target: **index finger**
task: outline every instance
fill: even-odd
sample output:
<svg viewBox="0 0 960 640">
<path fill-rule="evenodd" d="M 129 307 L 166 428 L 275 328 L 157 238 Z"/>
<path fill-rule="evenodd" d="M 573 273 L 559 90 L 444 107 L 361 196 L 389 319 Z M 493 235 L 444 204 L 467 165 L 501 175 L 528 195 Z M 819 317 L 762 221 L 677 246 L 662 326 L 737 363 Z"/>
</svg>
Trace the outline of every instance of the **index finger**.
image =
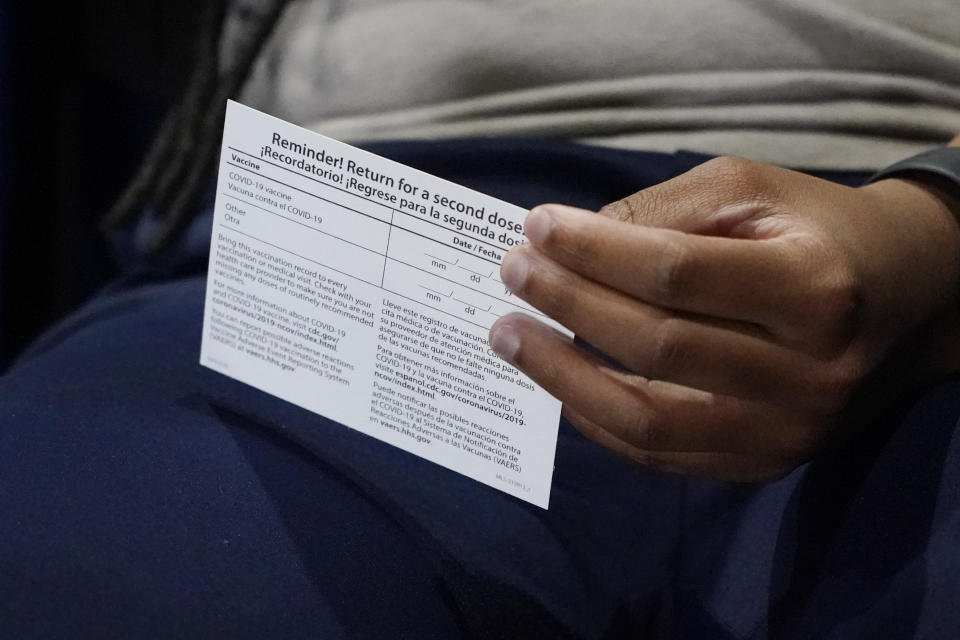
<svg viewBox="0 0 960 640">
<path fill-rule="evenodd" d="M 525 231 L 531 245 L 553 260 L 586 277 L 656 306 L 705 315 L 766 325 L 774 325 L 798 312 L 797 306 L 804 300 L 802 286 L 811 279 L 802 276 L 804 268 L 795 249 L 776 239 L 763 240 L 739 239 L 697 235 L 669 229 L 633 225 L 562 205 L 543 205 L 532 210 L 527 218 Z"/>
</svg>

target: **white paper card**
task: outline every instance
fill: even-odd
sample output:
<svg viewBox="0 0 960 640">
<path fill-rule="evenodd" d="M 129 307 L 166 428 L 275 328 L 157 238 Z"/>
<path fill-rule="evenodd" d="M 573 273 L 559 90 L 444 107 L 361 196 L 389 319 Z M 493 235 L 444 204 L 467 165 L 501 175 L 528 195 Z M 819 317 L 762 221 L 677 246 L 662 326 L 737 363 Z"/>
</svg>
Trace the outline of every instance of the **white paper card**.
<svg viewBox="0 0 960 640">
<path fill-rule="evenodd" d="M 217 188 L 204 316 L 200 364 L 544 508 L 548 506 L 561 404 L 488 350 L 487 331 L 497 316 L 524 309 L 560 328 L 508 292 L 499 280 L 499 265 L 507 249 L 523 241 L 525 210 L 304 129 L 231 101 L 227 106 Z"/>
</svg>

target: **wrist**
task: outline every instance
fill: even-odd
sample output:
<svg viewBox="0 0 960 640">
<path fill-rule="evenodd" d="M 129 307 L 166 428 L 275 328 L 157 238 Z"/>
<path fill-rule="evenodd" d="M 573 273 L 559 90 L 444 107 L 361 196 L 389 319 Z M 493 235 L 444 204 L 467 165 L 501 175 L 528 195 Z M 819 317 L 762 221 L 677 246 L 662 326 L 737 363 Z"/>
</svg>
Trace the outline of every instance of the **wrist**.
<svg viewBox="0 0 960 640">
<path fill-rule="evenodd" d="M 906 329 L 916 356 L 914 362 L 918 368 L 914 373 L 921 379 L 938 377 L 960 369 L 960 196 L 936 177 L 919 177 L 884 179 L 859 188 L 869 199 L 871 233 L 883 236 L 887 240 L 866 246 L 861 257 L 871 273 L 872 290 L 886 292 L 880 296 L 892 335 Z"/>
<path fill-rule="evenodd" d="M 952 260 L 948 263 L 945 256 L 941 266 L 951 266 L 948 271 L 938 270 L 929 273 L 928 277 L 939 281 L 938 275 L 951 275 L 953 284 L 947 291 L 954 293 L 960 292 L 960 277 L 957 273 L 957 259 L 960 254 L 960 136 L 956 136 L 946 148 L 934 149 L 903 160 L 881 170 L 874 175 L 863 189 L 869 193 L 880 194 L 878 206 L 888 203 L 894 206 L 893 212 L 904 217 L 903 242 L 933 242 L 929 250 L 946 247 Z M 925 225 L 934 235 L 924 233 Z"/>
<path fill-rule="evenodd" d="M 863 189 L 880 196 L 877 206 L 903 218 L 902 243 L 919 244 L 926 254 L 941 252 L 942 260 L 927 265 L 926 278 L 944 287 L 941 293 L 951 301 L 953 308 L 960 308 L 960 277 L 958 263 L 960 256 L 960 136 L 956 136 L 946 148 L 935 149 L 903 160 L 881 170 L 871 178 Z M 923 270 L 915 273 L 922 278 Z M 917 266 L 925 264 L 921 259 Z M 893 205 L 891 209 L 883 204 Z"/>
<path fill-rule="evenodd" d="M 880 170 L 868 180 L 866 184 L 893 179 L 898 179 L 912 182 L 928 190 L 930 194 L 941 200 L 956 218 L 960 218 L 960 144 L 960 136 L 956 136 L 945 148 L 937 148 L 902 160 Z"/>
</svg>

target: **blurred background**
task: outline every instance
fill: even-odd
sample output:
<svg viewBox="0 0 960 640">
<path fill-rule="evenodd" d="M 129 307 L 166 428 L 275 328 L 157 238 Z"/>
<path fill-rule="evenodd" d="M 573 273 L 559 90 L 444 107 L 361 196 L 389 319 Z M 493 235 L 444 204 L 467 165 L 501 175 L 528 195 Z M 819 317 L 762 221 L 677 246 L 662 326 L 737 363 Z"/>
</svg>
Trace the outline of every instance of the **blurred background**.
<svg viewBox="0 0 960 640">
<path fill-rule="evenodd" d="M 190 71 L 201 5 L 185 0 L 130 0 L 122 3 L 94 0 L 48 5 L 44 3 L 0 0 L 0 372 L 6 369 L 19 352 L 46 327 L 87 298 L 115 272 L 97 222 L 135 170 L 168 106 L 179 97 Z"/>
</svg>

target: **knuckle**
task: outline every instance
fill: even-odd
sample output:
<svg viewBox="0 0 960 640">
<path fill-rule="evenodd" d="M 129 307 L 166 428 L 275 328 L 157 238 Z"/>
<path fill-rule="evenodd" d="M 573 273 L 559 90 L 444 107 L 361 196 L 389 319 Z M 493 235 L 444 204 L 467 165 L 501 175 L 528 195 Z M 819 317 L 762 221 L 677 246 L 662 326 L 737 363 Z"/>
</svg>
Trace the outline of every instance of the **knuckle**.
<svg viewBox="0 0 960 640">
<path fill-rule="evenodd" d="M 535 373 L 537 381 L 542 387 L 560 392 L 564 391 L 564 383 L 565 381 L 564 370 L 554 358 L 540 358 L 538 352 L 531 353 L 521 348 L 517 358 L 517 363 L 519 367 L 527 370 L 537 368 Z"/>
<path fill-rule="evenodd" d="M 648 451 L 654 451 L 662 448 L 666 435 L 663 424 L 651 409 L 646 406 L 639 406 L 632 412 L 628 424 L 628 431 L 630 442 L 635 446 Z"/>
<path fill-rule="evenodd" d="M 857 362 L 851 362 L 847 361 L 839 364 L 834 367 L 834 386 L 837 390 L 838 400 L 842 401 L 843 407 L 846 407 L 850 402 L 854 394 L 856 394 L 861 387 L 865 378 L 865 368 Z"/>
<path fill-rule="evenodd" d="M 753 176 L 755 172 L 755 163 L 739 156 L 719 156 L 699 165 L 698 169 L 712 180 L 721 179 L 728 179 L 743 182 L 745 178 L 749 178 Z"/>
<path fill-rule="evenodd" d="M 820 287 L 821 317 L 828 335 L 832 338 L 831 342 L 843 344 L 850 341 L 856 334 L 861 323 L 865 304 L 864 286 L 850 268 L 837 268 Z"/>
<path fill-rule="evenodd" d="M 695 171 L 706 174 L 712 177 L 719 175 L 737 173 L 744 167 L 749 164 L 749 161 L 742 157 L 729 155 L 723 155 L 711 159 L 699 165 L 693 170 Z"/>
<path fill-rule="evenodd" d="M 826 437 L 826 430 L 820 425 L 809 421 L 792 427 L 789 439 L 789 443 L 784 449 L 789 459 L 799 463 L 812 457 L 822 446 Z"/>
<path fill-rule="evenodd" d="M 650 336 L 647 351 L 646 365 L 654 377 L 662 377 L 683 370 L 686 353 L 683 342 L 683 332 L 677 319 L 673 318 L 667 318 L 660 322 Z"/>
<path fill-rule="evenodd" d="M 735 194 L 739 200 L 754 200 L 767 192 L 771 185 L 768 166 L 738 156 L 722 156 L 710 160 L 699 166 L 697 177 L 708 185 L 727 193 Z"/>
<path fill-rule="evenodd" d="M 555 273 L 548 276 L 538 276 L 531 275 L 531 280 L 527 287 L 535 306 L 559 322 L 564 323 L 575 317 L 578 312 L 580 297 L 574 294 L 577 290 L 577 283 L 566 274 Z"/>
<path fill-rule="evenodd" d="M 657 471 L 672 471 L 671 466 L 662 452 L 644 449 L 635 446 L 630 449 L 629 456 L 633 461 L 649 469 Z"/>
<path fill-rule="evenodd" d="M 708 160 L 694 169 L 698 175 L 714 180 L 726 178 L 736 178 L 746 175 L 750 170 L 751 162 L 745 158 L 737 156 L 719 156 Z"/>
<path fill-rule="evenodd" d="M 623 454 L 634 462 L 642 466 L 650 468 L 656 468 L 658 459 L 648 451 L 634 447 L 630 447 L 622 452 Z"/>
<path fill-rule="evenodd" d="M 815 403 L 819 409 L 828 415 L 835 415 L 840 413 L 848 407 L 854 395 L 859 389 L 864 378 L 863 367 L 856 363 L 848 362 L 836 362 L 826 368 L 825 372 L 821 376 L 814 392 L 816 396 Z"/>
<path fill-rule="evenodd" d="M 653 294 L 656 300 L 668 303 L 681 299 L 684 295 L 690 280 L 688 275 L 696 271 L 696 255 L 682 244 L 675 242 L 667 242 L 664 247 L 662 259 L 658 263 L 654 277 L 654 290 Z"/>
</svg>

